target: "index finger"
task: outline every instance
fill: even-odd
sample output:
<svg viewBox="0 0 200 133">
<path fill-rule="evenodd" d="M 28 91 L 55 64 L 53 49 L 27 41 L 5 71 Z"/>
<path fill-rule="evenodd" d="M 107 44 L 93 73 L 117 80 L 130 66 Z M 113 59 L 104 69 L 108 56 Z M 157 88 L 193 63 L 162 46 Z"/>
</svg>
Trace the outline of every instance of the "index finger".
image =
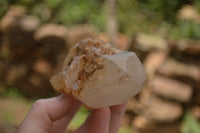
<svg viewBox="0 0 200 133">
<path fill-rule="evenodd" d="M 65 116 L 66 116 L 66 115 L 70 110 L 75 103 L 80 103 L 79 101 L 68 95 L 61 95 L 61 96 L 48 99 L 44 99 L 36 101 L 33 106 L 33 110 L 35 108 L 41 109 L 44 109 L 48 115 L 51 120 L 54 121 L 58 120 Z"/>
<path fill-rule="evenodd" d="M 19 131 L 20 133 L 31 132 L 31 131 L 35 132 L 39 132 L 44 133 L 49 132 L 49 131 L 53 125 L 53 121 L 59 120 L 60 119 L 66 115 L 70 110 L 74 103 L 77 103 L 77 100 L 76 100 L 70 96 L 66 95 L 61 95 L 63 96 L 56 97 L 54 98 L 37 100 L 33 105 L 31 109 L 25 119 L 22 123 L 19 129 Z M 39 131 L 36 131 L 37 130 Z"/>
</svg>

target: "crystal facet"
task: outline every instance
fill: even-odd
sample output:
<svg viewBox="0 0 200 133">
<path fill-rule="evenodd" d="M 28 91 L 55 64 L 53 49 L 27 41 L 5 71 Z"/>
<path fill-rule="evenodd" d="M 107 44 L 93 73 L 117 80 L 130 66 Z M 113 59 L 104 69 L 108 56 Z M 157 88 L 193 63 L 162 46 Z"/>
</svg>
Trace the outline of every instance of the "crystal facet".
<svg viewBox="0 0 200 133">
<path fill-rule="evenodd" d="M 129 100 L 133 96 L 137 94 L 141 90 L 142 86 L 145 81 L 146 77 L 145 73 L 144 68 L 140 61 L 134 52 L 122 51 L 112 47 L 108 44 L 105 43 L 100 40 L 95 40 L 87 39 L 75 45 L 70 51 L 65 60 L 64 66 L 62 71 L 53 77 L 50 81 L 54 88 L 59 91 L 65 93 L 69 94 L 73 96 L 78 99 L 87 106 L 93 108 L 99 108 L 104 107 L 121 104 Z"/>
</svg>

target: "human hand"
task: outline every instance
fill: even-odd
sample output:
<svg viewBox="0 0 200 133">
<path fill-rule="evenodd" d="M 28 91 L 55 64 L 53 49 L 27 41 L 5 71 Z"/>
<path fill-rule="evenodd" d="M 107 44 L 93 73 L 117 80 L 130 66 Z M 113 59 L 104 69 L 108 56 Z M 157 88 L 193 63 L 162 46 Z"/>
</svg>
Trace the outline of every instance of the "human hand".
<svg viewBox="0 0 200 133">
<path fill-rule="evenodd" d="M 81 103 L 77 100 L 67 95 L 63 95 L 58 97 L 47 99 L 42 99 L 35 102 L 32 107 L 28 114 L 22 123 L 19 128 L 18 133 L 64 133 L 68 124 L 79 109 L 81 105 Z M 117 133 L 120 127 L 124 112 L 125 112 L 126 104 L 120 104 L 122 105 L 118 105 L 110 107 L 93 110 L 90 114 L 85 122 L 75 131 L 72 133 Z"/>
</svg>

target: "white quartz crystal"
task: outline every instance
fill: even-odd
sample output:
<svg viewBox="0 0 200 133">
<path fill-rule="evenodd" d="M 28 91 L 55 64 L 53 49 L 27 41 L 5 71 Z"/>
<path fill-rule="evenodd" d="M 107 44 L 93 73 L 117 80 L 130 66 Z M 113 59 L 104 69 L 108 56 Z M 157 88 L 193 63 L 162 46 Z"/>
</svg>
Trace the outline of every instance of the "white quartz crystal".
<svg viewBox="0 0 200 133">
<path fill-rule="evenodd" d="M 93 78 L 89 81 L 86 83 L 85 87 L 76 98 L 78 99 L 90 107 L 94 108 L 98 108 L 115 105 L 124 103 L 129 100 L 132 96 L 136 95 L 142 88 L 142 86 L 145 80 L 145 74 L 144 69 L 142 65 L 136 55 L 132 52 L 123 52 L 118 54 L 110 55 L 104 55 L 103 54 L 102 59 L 104 63 L 104 68 L 96 71 Z"/>
<path fill-rule="evenodd" d="M 134 52 L 119 51 L 119 50 L 112 48 L 112 51 L 118 51 L 104 54 L 99 54 L 92 55 L 92 53 L 78 54 L 76 52 L 78 45 L 82 44 L 77 44 L 71 51 L 67 57 L 65 61 L 65 65 L 62 72 L 54 76 L 51 80 L 53 87 L 59 91 L 70 94 L 71 95 L 78 99 L 87 106 L 93 108 L 100 108 L 124 103 L 130 99 L 133 96 L 140 92 L 142 88 L 142 86 L 146 79 L 145 72 L 144 68 L 140 61 Z M 102 48 L 109 48 L 111 47 L 106 45 L 102 47 L 97 46 L 97 48 L 93 47 L 92 46 L 91 50 L 99 50 L 98 53 L 102 53 L 99 51 L 104 49 Z M 88 63 L 91 57 L 95 57 L 96 64 L 92 62 Z M 86 47 L 84 43 L 84 47 L 87 51 L 91 46 Z M 86 78 L 84 78 L 84 74 L 80 74 L 86 72 Z M 95 54 L 97 51 L 94 51 Z M 87 78 L 87 74 L 89 75 Z"/>
</svg>

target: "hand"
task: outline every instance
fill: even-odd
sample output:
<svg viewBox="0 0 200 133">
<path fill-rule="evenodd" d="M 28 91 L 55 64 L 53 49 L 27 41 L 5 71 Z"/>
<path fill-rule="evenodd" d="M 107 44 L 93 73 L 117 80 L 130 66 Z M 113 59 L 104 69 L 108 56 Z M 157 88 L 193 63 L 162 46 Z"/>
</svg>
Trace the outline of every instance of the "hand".
<svg viewBox="0 0 200 133">
<path fill-rule="evenodd" d="M 77 100 L 67 95 L 63 95 L 58 97 L 48 99 L 44 99 L 36 101 L 33 105 L 31 109 L 19 128 L 18 133 L 64 133 L 68 124 L 79 109 L 81 105 L 81 103 Z M 104 108 L 93 110 L 90 114 L 87 119 L 74 133 L 117 133 L 120 127 L 124 112 L 125 112 L 126 104 L 122 104 L 122 105 L 113 106 L 109 108 Z"/>
</svg>

